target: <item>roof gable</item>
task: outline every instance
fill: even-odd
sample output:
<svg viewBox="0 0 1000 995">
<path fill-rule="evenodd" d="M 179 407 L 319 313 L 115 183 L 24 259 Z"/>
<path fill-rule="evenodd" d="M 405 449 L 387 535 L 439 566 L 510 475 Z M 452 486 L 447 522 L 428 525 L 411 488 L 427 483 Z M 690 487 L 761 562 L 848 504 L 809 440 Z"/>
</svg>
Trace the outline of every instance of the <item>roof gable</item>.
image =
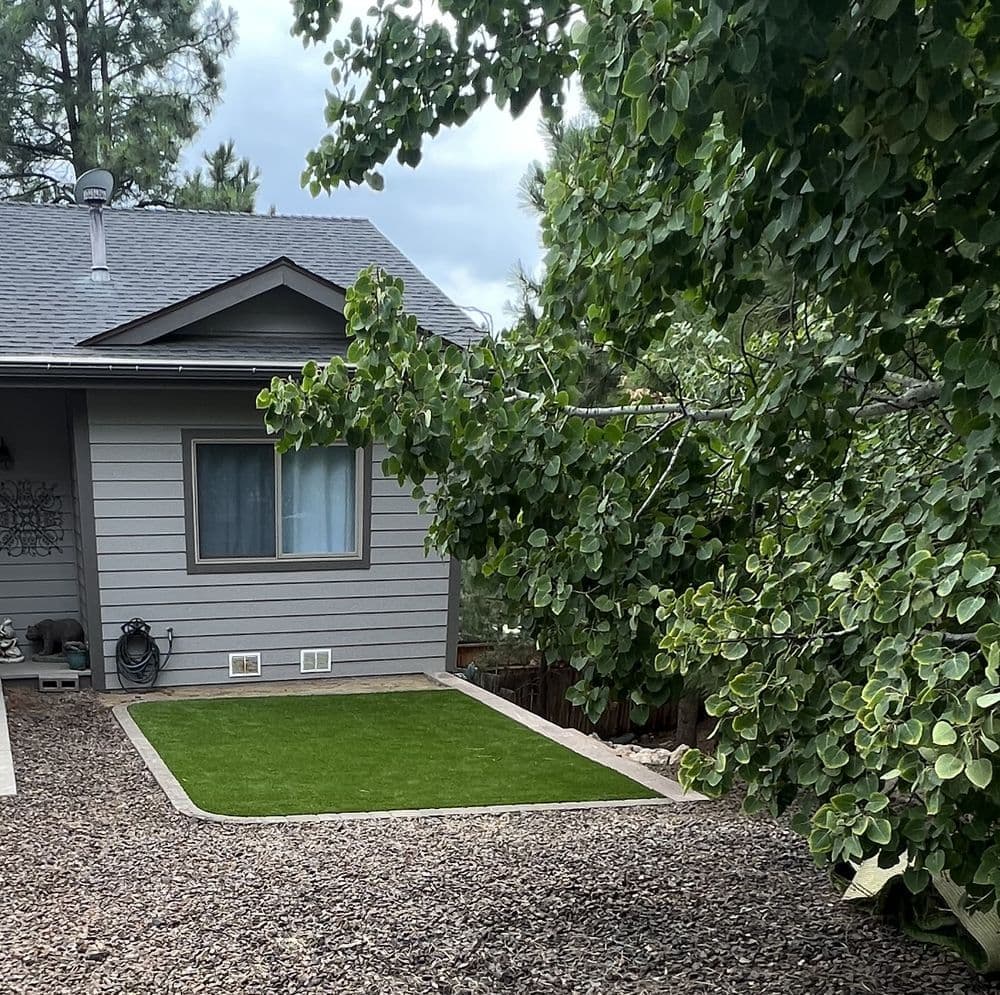
<svg viewBox="0 0 1000 995">
<path fill-rule="evenodd" d="M 342 315 L 345 303 L 345 289 L 296 264 L 292 259 L 282 256 L 263 266 L 182 300 L 80 341 L 81 346 L 112 345 L 145 345 L 158 340 L 174 332 L 280 288 L 285 287 L 310 300 Z"/>
<path fill-rule="evenodd" d="M 265 363 L 295 369 L 326 345 L 316 323 L 300 322 L 288 331 L 280 322 L 254 334 L 212 335 L 217 319 L 195 319 L 197 299 L 210 298 L 204 308 L 225 308 L 220 288 L 247 280 L 251 274 L 275 265 L 283 279 L 300 269 L 311 278 L 301 285 L 330 303 L 334 293 L 352 285 L 363 268 L 375 265 L 404 281 L 404 306 L 425 329 L 463 346 L 479 339 L 483 331 L 368 220 L 342 217 L 265 215 L 112 207 L 104 210 L 111 281 L 99 284 L 91 279 L 87 208 L 70 205 L 40 205 L 0 201 L 0 371 L 37 362 L 100 370 L 200 363 L 254 368 Z M 171 333 L 170 314 L 182 306 L 194 324 Z M 272 315 L 278 311 L 278 295 L 293 292 L 284 284 L 266 300 Z M 244 316 L 256 306 L 252 297 L 244 307 Z M 109 333 L 130 333 L 104 342 Z M 250 333 L 246 325 L 229 331 Z M 320 305 L 307 304 L 315 315 Z M 147 344 L 127 344 L 149 338 Z M 436 235 L 430 226 L 426 238 Z"/>
</svg>

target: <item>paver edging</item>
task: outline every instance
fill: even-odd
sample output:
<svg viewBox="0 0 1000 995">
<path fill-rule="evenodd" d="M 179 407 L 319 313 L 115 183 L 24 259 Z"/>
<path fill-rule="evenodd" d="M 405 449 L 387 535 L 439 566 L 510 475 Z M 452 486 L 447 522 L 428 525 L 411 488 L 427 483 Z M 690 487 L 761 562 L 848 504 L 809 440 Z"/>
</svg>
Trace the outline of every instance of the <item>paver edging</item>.
<svg viewBox="0 0 1000 995">
<path fill-rule="evenodd" d="M 209 812 L 196 805 L 129 713 L 130 703 L 115 704 L 111 710 L 125 734 L 175 810 L 180 814 L 203 821 L 252 825 L 366 821 L 382 819 L 390 820 L 503 814 L 658 806 L 702 800 L 703 796 L 693 792 L 685 793 L 678 784 L 640 766 L 623 760 L 606 747 L 586 737 L 572 736 L 573 730 L 566 730 L 450 674 L 428 675 L 444 687 L 461 691 L 518 722 L 575 752 L 621 773 L 640 784 L 661 793 L 662 797 L 649 798 L 456 807 L 264 816 L 235 816 Z"/>
<path fill-rule="evenodd" d="M 12 750 L 10 742 L 2 682 L 0 682 L 0 797 L 14 797 L 17 793 L 16 778 L 14 768 Z"/>
</svg>

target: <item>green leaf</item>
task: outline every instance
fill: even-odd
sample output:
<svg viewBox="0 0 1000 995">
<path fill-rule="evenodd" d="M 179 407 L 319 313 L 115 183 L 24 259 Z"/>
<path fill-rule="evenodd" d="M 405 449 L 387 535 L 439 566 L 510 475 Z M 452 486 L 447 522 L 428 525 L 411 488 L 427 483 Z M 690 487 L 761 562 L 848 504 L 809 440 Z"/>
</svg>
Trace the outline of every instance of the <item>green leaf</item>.
<svg viewBox="0 0 1000 995">
<path fill-rule="evenodd" d="M 544 547 L 548 542 L 549 538 L 548 533 L 543 529 L 539 528 L 532 531 L 527 540 L 529 545 L 537 548 Z"/>
<path fill-rule="evenodd" d="M 752 70 L 756 63 L 759 50 L 759 41 L 756 35 L 750 34 L 741 34 L 736 37 L 735 47 L 731 50 L 730 59 L 734 69 L 740 73 L 748 73 Z"/>
<path fill-rule="evenodd" d="M 867 115 L 863 105 L 858 104 L 847 114 L 841 122 L 841 127 L 848 136 L 855 140 L 859 140 L 864 131 L 867 120 Z"/>
<path fill-rule="evenodd" d="M 962 600 L 957 607 L 956 618 L 960 624 L 964 624 L 974 617 L 985 604 L 985 599 L 980 596 L 971 596 Z"/>
<path fill-rule="evenodd" d="M 780 635 L 786 633 L 789 629 L 791 625 L 791 618 L 789 613 L 785 610 L 781 610 L 772 616 L 771 625 L 772 631 L 776 634 Z"/>
<path fill-rule="evenodd" d="M 680 113 L 687 109 L 689 99 L 690 87 L 687 73 L 681 68 L 671 79 L 671 90 L 670 99 L 672 108 Z"/>
<path fill-rule="evenodd" d="M 636 132 L 642 133 L 646 129 L 652 110 L 651 104 L 646 94 L 639 94 L 635 99 L 633 103 L 633 117 Z"/>
<path fill-rule="evenodd" d="M 964 761 L 959 757 L 953 754 L 945 753 L 938 756 L 934 766 L 935 772 L 941 780 L 951 780 L 958 776 L 962 771 L 965 765 Z"/>
<path fill-rule="evenodd" d="M 622 90 L 625 96 L 630 97 L 634 99 L 649 93 L 652 87 L 651 75 L 652 69 L 652 61 L 649 55 L 641 49 L 637 49 L 631 58 L 622 83 Z"/>
<path fill-rule="evenodd" d="M 867 835 L 872 841 L 880 845 L 886 845 L 890 843 L 892 838 L 892 827 L 889 820 L 881 818 L 873 818 L 868 828 Z"/>
<path fill-rule="evenodd" d="M 943 870 L 945 866 L 946 858 L 944 851 L 940 850 L 934 850 L 925 856 L 923 863 L 928 872 L 934 875 L 940 874 Z"/>
<path fill-rule="evenodd" d="M 976 705 L 983 709 L 988 709 L 1000 703 L 1000 692 L 992 692 L 979 696 L 976 700 Z"/>
<path fill-rule="evenodd" d="M 882 20 L 888 20 L 895 12 L 899 5 L 900 0 L 873 0 L 872 7 L 872 15 L 876 18 Z"/>
<path fill-rule="evenodd" d="M 930 108 L 924 122 L 927 133 L 934 141 L 945 142 L 950 138 L 956 128 L 956 124 L 947 106 Z"/>
<path fill-rule="evenodd" d="M 996 572 L 996 567 L 990 564 L 986 554 L 978 551 L 966 554 L 963 561 L 961 573 L 969 587 L 973 587 L 990 579 Z"/>
<path fill-rule="evenodd" d="M 930 883 L 930 876 L 924 868 L 909 867 L 904 871 L 903 878 L 904 884 L 911 893 L 915 895 L 920 893 L 928 887 Z"/>
<path fill-rule="evenodd" d="M 944 720 L 940 720 L 935 723 L 932 732 L 932 740 L 935 745 L 944 746 L 949 746 L 957 742 L 957 734 L 953 726 L 948 722 Z"/>
<path fill-rule="evenodd" d="M 677 113 L 670 107 L 659 107 L 651 115 L 648 126 L 648 133 L 656 144 L 662 146 L 667 144 L 671 137 L 676 126 L 678 118 Z"/>
<path fill-rule="evenodd" d="M 808 242 L 815 243 L 825 239 L 831 230 L 833 220 L 832 215 L 825 215 L 813 226 L 808 235 Z"/>
<path fill-rule="evenodd" d="M 968 779 L 972 784 L 981 789 L 987 788 L 992 781 L 993 773 L 993 767 L 991 761 L 986 758 L 980 758 L 969 761 L 966 766 L 965 772 Z"/>
<path fill-rule="evenodd" d="M 510 577 L 515 575 L 519 572 L 520 566 L 517 558 L 513 555 L 508 555 L 501 560 L 496 569 L 501 575 Z"/>
<path fill-rule="evenodd" d="M 886 544 L 893 544 L 902 541 L 905 537 L 905 531 L 903 526 L 898 523 L 893 523 L 884 530 L 878 542 Z"/>
</svg>

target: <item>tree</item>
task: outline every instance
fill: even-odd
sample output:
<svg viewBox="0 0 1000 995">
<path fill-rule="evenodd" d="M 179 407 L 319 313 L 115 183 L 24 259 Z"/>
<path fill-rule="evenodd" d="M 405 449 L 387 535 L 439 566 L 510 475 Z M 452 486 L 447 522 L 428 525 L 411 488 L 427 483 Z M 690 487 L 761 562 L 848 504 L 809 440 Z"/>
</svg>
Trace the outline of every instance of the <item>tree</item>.
<svg viewBox="0 0 1000 995">
<path fill-rule="evenodd" d="M 499 644 L 520 637 L 520 620 L 511 612 L 512 606 L 498 589 L 494 576 L 484 577 L 476 563 L 467 562 L 462 564 L 460 612 L 460 634 L 463 640 Z"/>
<path fill-rule="evenodd" d="M 173 202 L 176 207 L 185 208 L 253 213 L 259 184 L 260 171 L 245 157 L 237 160 L 234 142 L 230 141 L 219 145 L 214 151 L 204 153 L 205 170 L 199 168 L 185 175 L 173 195 Z"/>
<path fill-rule="evenodd" d="M 12 0 L 0 7 L 0 192 L 12 198 L 55 201 L 71 199 L 74 177 L 100 164 L 116 176 L 115 198 L 126 201 L 159 200 L 169 190 L 180 151 L 218 100 L 221 92 L 221 63 L 235 42 L 235 14 L 214 3 L 200 0 Z"/>
<path fill-rule="evenodd" d="M 519 112 L 535 95 L 554 116 L 574 75 L 599 119 L 586 152 L 544 181 L 546 265 L 535 327 L 462 351 L 424 334 L 402 308 L 402 285 L 386 273 L 365 272 L 347 297 L 351 370 L 340 359 L 272 384 L 258 399 L 282 446 L 386 440 L 389 470 L 414 485 L 433 513 L 432 542 L 505 577 L 505 592 L 547 652 L 569 658 L 581 675 L 573 697 L 595 715 L 613 695 L 630 697 L 638 713 L 659 702 L 673 675 L 696 673 L 711 691 L 707 706 L 718 722 L 715 754 L 687 753 L 682 780 L 716 795 L 738 778 L 748 783 L 747 808 L 792 812 L 818 861 L 907 858 L 906 885 L 919 897 L 945 871 L 975 903 L 995 903 L 1000 885 L 1000 581 L 1000 352 L 1000 17 L 989 0 L 868 0 L 807 5 L 786 0 L 480 3 L 443 4 L 454 24 L 430 22 L 393 3 L 333 47 L 342 85 L 327 108 L 334 130 L 307 159 L 312 189 L 376 178 L 388 156 L 417 163 L 424 136 L 463 122 L 490 98 Z M 594 405 L 579 397 L 590 341 L 600 345 L 621 370 L 619 397 Z M 299 30 L 322 38 L 340 4 L 299 0 Z"/>
</svg>

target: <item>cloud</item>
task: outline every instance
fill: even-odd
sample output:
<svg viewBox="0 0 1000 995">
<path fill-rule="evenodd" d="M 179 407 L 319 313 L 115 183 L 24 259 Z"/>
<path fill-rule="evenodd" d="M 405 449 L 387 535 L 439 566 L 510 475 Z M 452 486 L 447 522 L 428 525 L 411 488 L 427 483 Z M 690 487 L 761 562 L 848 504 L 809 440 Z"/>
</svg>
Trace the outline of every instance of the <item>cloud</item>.
<svg viewBox="0 0 1000 995">
<path fill-rule="evenodd" d="M 498 327 L 504 323 L 503 304 L 510 296 L 510 274 L 516 262 L 534 270 L 541 256 L 535 219 L 527 214 L 518 199 L 518 182 L 532 160 L 545 156 L 537 109 L 530 108 L 516 120 L 494 107 L 485 108 L 461 129 L 447 129 L 425 145 L 422 162 L 415 171 L 391 162 L 384 167 L 385 190 L 379 194 L 366 188 L 341 189 L 314 199 L 299 185 L 305 154 L 324 135 L 325 90 L 331 86 L 323 48 L 303 44 L 289 33 L 292 20 L 289 5 L 236 0 L 241 41 L 227 67 L 223 100 L 184 161 L 186 169 L 196 165 L 200 152 L 232 137 L 240 154 L 248 156 L 263 171 L 258 210 L 273 204 L 280 213 L 363 215 L 372 219 L 424 272 L 463 306 L 470 305 L 491 312 Z M 364 15 L 369 5 L 367 1 L 346 3 L 346 18 Z"/>
<path fill-rule="evenodd" d="M 509 307 L 514 297 L 511 275 L 505 273 L 502 279 L 482 279 L 464 266 L 459 265 L 445 271 L 440 281 L 441 286 L 456 303 L 469 309 L 471 315 L 477 323 L 498 332 L 509 320 Z"/>
</svg>

